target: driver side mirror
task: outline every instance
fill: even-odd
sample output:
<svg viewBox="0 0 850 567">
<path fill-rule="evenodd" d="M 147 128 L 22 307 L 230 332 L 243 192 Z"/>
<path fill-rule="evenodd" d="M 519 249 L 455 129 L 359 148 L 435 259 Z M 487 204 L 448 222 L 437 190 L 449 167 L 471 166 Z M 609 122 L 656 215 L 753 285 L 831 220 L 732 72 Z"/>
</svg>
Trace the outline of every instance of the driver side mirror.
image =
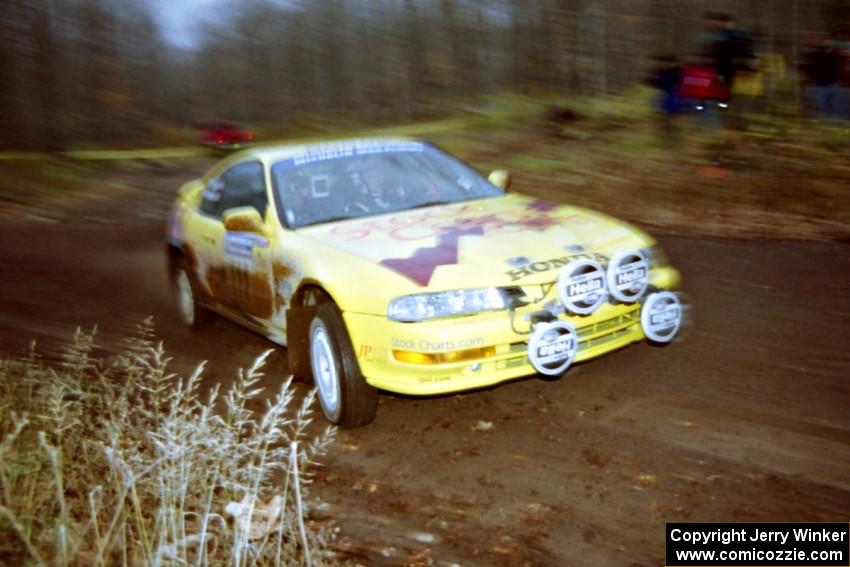
<svg viewBox="0 0 850 567">
<path fill-rule="evenodd" d="M 222 216 L 222 220 L 225 230 L 260 234 L 264 233 L 265 229 L 264 221 L 257 210 L 253 207 L 247 206 L 243 206 L 226 210 Z"/>
<path fill-rule="evenodd" d="M 510 173 L 506 170 L 493 170 L 488 177 L 488 181 L 492 184 L 507 192 L 511 185 L 512 180 Z"/>
</svg>

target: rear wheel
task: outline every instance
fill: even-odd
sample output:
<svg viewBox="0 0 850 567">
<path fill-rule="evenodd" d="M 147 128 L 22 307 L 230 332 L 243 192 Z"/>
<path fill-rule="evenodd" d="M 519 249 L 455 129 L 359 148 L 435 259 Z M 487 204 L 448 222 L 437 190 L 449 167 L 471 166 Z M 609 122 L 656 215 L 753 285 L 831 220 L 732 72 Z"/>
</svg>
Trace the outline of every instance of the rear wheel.
<svg viewBox="0 0 850 567">
<path fill-rule="evenodd" d="M 365 425 L 373 421 L 376 413 L 378 396 L 377 389 L 369 385 L 362 375 L 340 312 L 333 303 L 320 305 L 310 326 L 310 357 L 312 371 L 322 409 L 328 420 L 342 427 L 351 428 Z"/>
<path fill-rule="evenodd" d="M 185 264 L 181 262 L 175 267 L 174 284 L 174 290 L 178 311 L 183 322 L 193 330 L 201 328 L 205 322 L 207 313 L 200 301 L 197 284 Z"/>
</svg>

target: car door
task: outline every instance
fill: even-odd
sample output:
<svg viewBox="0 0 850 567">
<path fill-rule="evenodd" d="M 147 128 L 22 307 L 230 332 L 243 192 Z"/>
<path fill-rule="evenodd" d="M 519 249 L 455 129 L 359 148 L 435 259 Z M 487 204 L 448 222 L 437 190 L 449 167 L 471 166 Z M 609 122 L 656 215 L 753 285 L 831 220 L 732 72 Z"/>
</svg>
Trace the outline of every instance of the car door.
<svg viewBox="0 0 850 567">
<path fill-rule="evenodd" d="M 213 303 L 228 314 L 262 326 L 272 317 L 274 306 L 274 293 L 272 288 L 270 239 L 265 221 L 268 207 L 268 196 L 262 163 L 251 160 L 237 163 L 226 170 L 208 185 L 201 204 L 201 216 L 197 232 L 205 261 L 201 281 L 206 282 Z M 263 228 L 259 231 L 247 231 L 232 227 L 228 228 L 224 222 L 228 212 L 241 207 L 249 207 L 255 209 L 263 220 Z"/>
<path fill-rule="evenodd" d="M 187 255 L 191 258 L 189 264 L 194 276 L 201 286 L 204 303 L 215 307 L 220 297 L 219 278 L 214 268 L 217 261 L 219 244 L 224 240 L 224 228 L 220 218 L 219 206 L 224 186 L 224 179 L 219 175 L 207 184 L 203 191 L 200 204 L 196 210 L 186 216 L 184 221 L 185 227 Z"/>
</svg>

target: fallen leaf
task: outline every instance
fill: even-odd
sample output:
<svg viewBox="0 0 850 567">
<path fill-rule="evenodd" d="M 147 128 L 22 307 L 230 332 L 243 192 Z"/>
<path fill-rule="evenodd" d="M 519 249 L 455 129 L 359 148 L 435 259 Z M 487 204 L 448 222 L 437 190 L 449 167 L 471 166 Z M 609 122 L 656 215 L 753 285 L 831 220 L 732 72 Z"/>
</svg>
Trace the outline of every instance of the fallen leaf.
<svg viewBox="0 0 850 567">
<path fill-rule="evenodd" d="M 633 483 L 643 486 L 655 486 L 657 483 L 657 479 L 656 475 L 648 474 L 640 474 L 633 478 Z"/>
<path fill-rule="evenodd" d="M 496 553 L 506 555 L 515 553 L 516 547 L 512 545 L 509 546 L 505 545 L 495 545 L 491 546 L 490 550 Z"/>
<path fill-rule="evenodd" d="M 436 538 L 433 534 L 422 532 L 412 532 L 408 534 L 409 539 L 410 538 L 423 543 L 430 543 L 434 542 Z"/>
</svg>

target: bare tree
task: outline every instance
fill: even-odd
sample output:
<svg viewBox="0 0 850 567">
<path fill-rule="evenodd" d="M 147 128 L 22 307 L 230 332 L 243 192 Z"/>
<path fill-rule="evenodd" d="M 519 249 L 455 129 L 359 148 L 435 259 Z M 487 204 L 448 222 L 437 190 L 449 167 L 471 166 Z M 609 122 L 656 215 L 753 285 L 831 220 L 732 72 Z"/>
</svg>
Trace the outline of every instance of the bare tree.
<svg viewBox="0 0 850 567">
<path fill-rule="evenodd" d="M 843 0 L 780 1 L 726 0 L 713 4 L 700 0 L 414 0 L 292 0 L 285 2 L 258 0 L 220 4 L 216 18 L 203 23 L 198 46 L 188 50 L 169 45 L 161 36 L 152 11 L 154 4 L 132 0 L 5 0 L 0 26 L 0 146 L 54 149 L 69 145 L 146 143 L 160 124 L 180 128 L 199 120 L 226 118 L 271 125 L 290 123 L 300 117 L 358 116 L 360 121 L 381 122 L 445 113 L 447 106 L 469 102 L 485 93 L 508 90 L 530 93 L 563 92 L 590 94 L 621 91 L 642 77 L 647 56 L 660 53 L 686 55 L 695 50 L 704 8 L 716 8 L 736 14 L 743 25 L 761 30 L 767 49 L 784 55 L 792 71 L 800 67 L 805 51 L 800 45 L 811 32 L 850 31 L 850 17 Z"/>
</svg>

